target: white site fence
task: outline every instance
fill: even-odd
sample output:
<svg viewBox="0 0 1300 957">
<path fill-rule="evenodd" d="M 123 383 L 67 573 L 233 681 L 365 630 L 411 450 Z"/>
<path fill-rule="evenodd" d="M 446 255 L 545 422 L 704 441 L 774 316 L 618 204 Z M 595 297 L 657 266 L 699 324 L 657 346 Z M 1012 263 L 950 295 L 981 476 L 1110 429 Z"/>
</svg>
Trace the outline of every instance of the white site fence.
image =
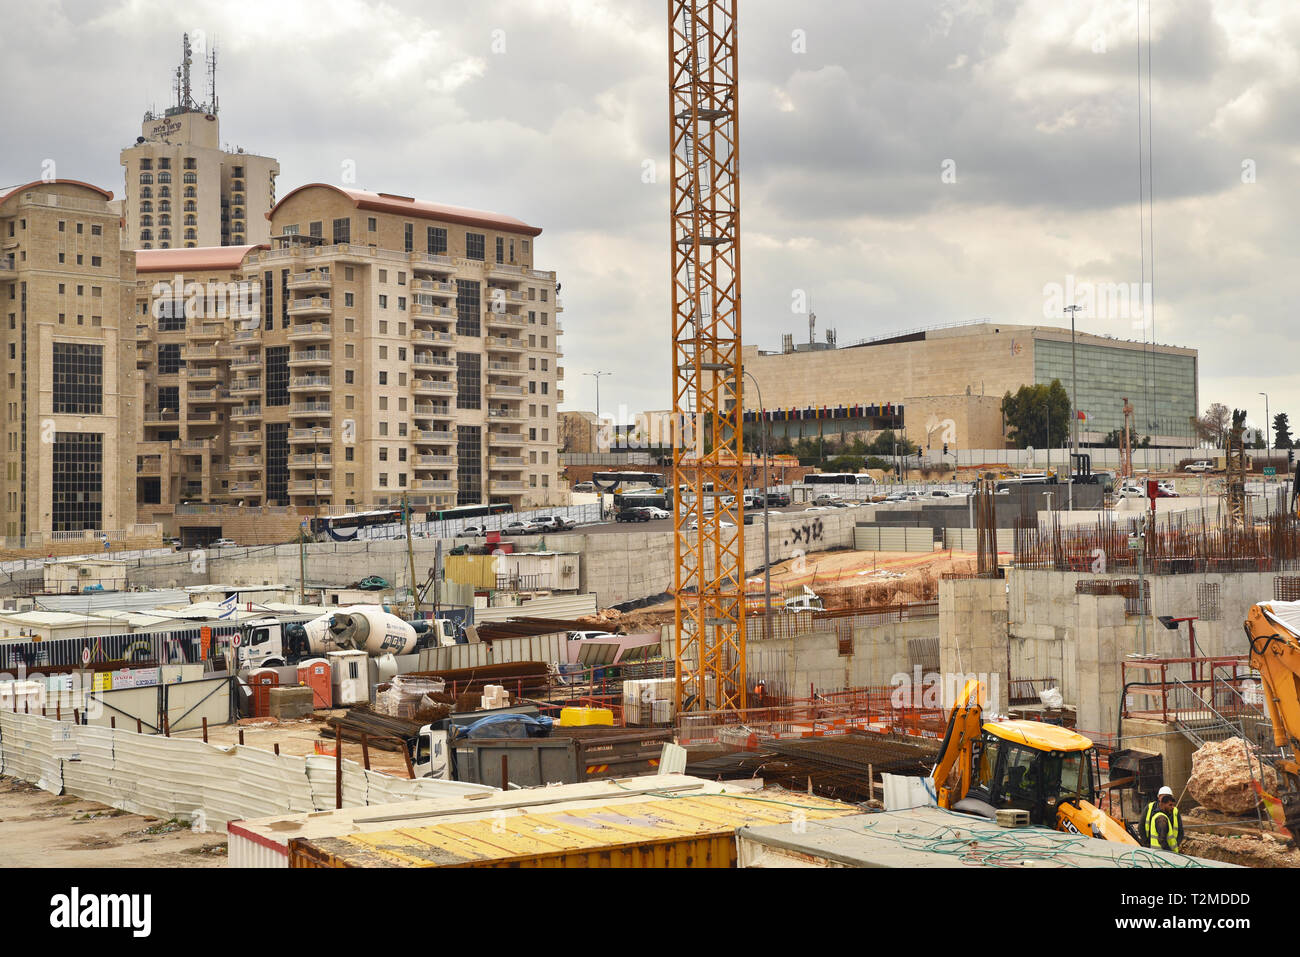
<svg viewBox="0 0 1300 957">
<path fill-rule="evenodd" d="M 80 725 L 34 715 L 0 712 L 0 773 L 27 781 L 50 793 L 75 795 L 129 812 L 189 822 L 198 830 L 217 830 L 229 821 L 288 813 L 326 810 L 336 807 L 336 759 L 332 756 L 289 756 L 243 746 L 220 747 L 195 739 L 167 738 L 120 729 Z M 427 779 L 406 779 L 364 769 L 357 762 L 343 761 L 343 807 L 355 807 L 496 790 L 482 785 Z"/>
</svg>

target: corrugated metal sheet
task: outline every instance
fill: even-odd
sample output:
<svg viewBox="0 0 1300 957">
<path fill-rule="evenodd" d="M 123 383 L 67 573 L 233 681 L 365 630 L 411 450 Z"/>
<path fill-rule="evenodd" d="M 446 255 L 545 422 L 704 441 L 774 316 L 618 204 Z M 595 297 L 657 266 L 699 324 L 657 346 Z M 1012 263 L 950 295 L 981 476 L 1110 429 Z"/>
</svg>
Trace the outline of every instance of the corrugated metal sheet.
<svg viewBox="0 0 1300 957">
<path fill-rule="evenodd" d="M 448 555 L 443 558 L 445 579 L 455 583 L 481 589 L 496 589 L 499 562 L 496 555 Z"/>
<path fill-rule="evenodd" d="M 514 617 L 538 617 L 568 620 L 581 616 L 593 614 L 596 610 L 596 596 L 592 594 L 562 595 L 533 599 L 518 606 L 489 608 L 475 608 L 475 623 L 495 622 L 504 621 Z"/>
<path fill-rule="evenodd" d="M 493 663 L 501 663 L 527 661 L 554 662 L 559 663 L 567 660 L 564 656 L 564 643 L 567 639 L 564 634 L 551 634 L 517 638 L 499 639 L 492 642 L 492 655 Z"/>
<path fill-rule="evenodd" d="M 859 525 L 854 528 L 854 549 L 862 551 L 932 551 L 934 544 L 934 533 L 930 527 L 889 526 L 883 525 Z"/>
<path fill-rule="evenodd" d="M 37 609 L 94 615 L 107 611 L 144 611 L 174 605 L 187 605 L 191 602 L 188 593 L 179 589 L 139 592 L 103 592 L 68 595 L 43 596 L 33 599 Z"/>
<path fill-rule="evenodd" d="M 688 795 L 672 799 L 629 800 L 592 807 L 574 807 L 553 812 L 536 811 L 468 820 L 448 820 L 429 825 L 311 840 L 296 840 L 290 843 L 290 866 L 380 867 L 419 867 L 650 866 L 731 867 L 735 860 L 734 834 L 736 827 L 828 818 L 856 813 L 856 807 L 813 797 L 783 793 L 779 799 L 724 794 Z"/>
<path fill-rule="evenodd" d="M 424 649 L 420 651 L 418 670 L 425 671 L 443 671 L 479 667 L 492 663 L 491 650 L 488 644 L 482 642 L 459 645 Z"/>
</svg>

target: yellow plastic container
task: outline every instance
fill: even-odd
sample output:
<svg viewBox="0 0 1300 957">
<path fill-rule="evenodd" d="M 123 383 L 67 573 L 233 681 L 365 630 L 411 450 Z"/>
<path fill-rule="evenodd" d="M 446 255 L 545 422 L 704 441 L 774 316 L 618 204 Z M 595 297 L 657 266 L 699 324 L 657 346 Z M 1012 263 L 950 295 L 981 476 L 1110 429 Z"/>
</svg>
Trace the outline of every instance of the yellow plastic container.
<svg viewBox="0 0 1300 957">
<path fill-rule="evenodd" d="M 579 707 L 566 707 L 561 710 L 559 725 L 563 727 L 596 726 L 613 726 L 613 714 L 611 710 L 603 708 Z"/>
</svg>

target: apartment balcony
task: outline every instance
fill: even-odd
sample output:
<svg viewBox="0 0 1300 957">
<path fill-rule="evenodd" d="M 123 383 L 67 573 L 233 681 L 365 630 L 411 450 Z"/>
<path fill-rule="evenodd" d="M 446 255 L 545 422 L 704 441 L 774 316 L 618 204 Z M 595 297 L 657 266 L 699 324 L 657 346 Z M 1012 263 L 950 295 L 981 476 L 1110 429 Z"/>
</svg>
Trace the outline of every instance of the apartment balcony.
<svg viewBox="0 0 1300 957">
<path fill-rule="evenodd" d="M 305 494 L 309 495 L 324 494 L 331 494 L 332 484 L 329 479 L 318 479 L 316 480 L 291 480 L 288 484 L 288 491 L 292 494 Z"/>
<path fill-rule="evenodd" d="M 415 274 L 426 274 L 443 276 L 454 274 L 455 266 L 453 259 L 446 255 L 432 255 L 425 253 L 412 252 L 408 254 L 410 266 Z"/>
<path fill-rule="evenodd" d="M 186 380 L 191 383 L 202 382 L 217 382 L 223 377 L 221 369 L 217 366 L 205 365 L 190 365 L 185 370 Z"/>
<path fill-rule="evenodd" d="M 451 414 L 450 405 L 442 403 L 422 403 L 416 402 L 414 409 L 414 416 L 417 418 L 450 418 Z"/>
<path fill-rule="evenodd" d="M 497 263 L 488 263 L 486 270 L 488 280 L 516 284 L 522 283 L 526 277 L 524 268 L 520 266 Z"/>
<path fill-rule="evenodd" d="M 262 415 L 262 408 L 259 403 L 250 405 L 233 408 L 230 414 L 232 419 L 238 419 L 243 420 L 260 418 Z"/>
<path fill-rule="evenodd" d="M 490 421 L 503 422 L 522 422 L 526 419 L 521 409 L 498 408 L 494 409 L 490 408 L 487 413 Z"/>
<path fill-rule="evenodd" d="M 316 272 L 303 272 L 291 274 L 288 284 L 289 289 L 295 291 L 326 290 L 331 289 L 331 278 L 328 272 L 314 271 Z"/>
<path fill-rule="evenodd" d="M 8 281 L 16 279 L 17 275 L 17 269 L 15 261 L 12 257 L 0 258 L 0 281 Z"/>
<path fill-rule="evenodd" d="M 565 308 L 563 300 L 557 297 L 554 302 L 554 312 L 557 314 L 564 312 Z M 562 331 L 557 320 L 556 327 L 557 333 L 563 332 Z"/>
<path fill-rule="evenodd" d="M 138 349 L 136 356 L 136 363 L 138 368 L 145 368 L 154 362 L 154 351 L 152 345 L 147 345 L 143 348 Z"/>
<path fill-rule="evenodd" d="M 522 433 L 495 431 L 488 431 L 487 436 L 488 446 L 519 446 L 524 444 L 525 438 Z"/>
<path fill-rule="evenodd" d="M 193 322 L 188 325 L 186 332 L 187 339 L 191 340 L 215 342 L 225 337 L 227 329 L 226 324 L 219 322 Z M 190 347 L 191 353 L 194 347 Z"/>
<path fill-rule="evenodd" d="M 509 398 L 515 397 L 522 398 L 525 393 L 522 386 L 510 385 L 489 382 L 486 386 L 486 391 L 489 396 L 497 396 Z"/>
<path fill-rule="evenodd" d="M 241 355 L 231 359 L 231 369 L 243 369 L 261 367 L 264 361 L 259 353 L 254 355 Z"/>
<path fill-rule="evenodd" d="M 326 451 L 313 455 L 312 453 L 296 454 L 288 457 L 288 464 L 291 469 L 327 469 L 332 467 L 332 455 Z"/>
<path fill-rule="evenodd" d="M 287 365 L 291 367 L 326 366 L 332 364 L 332 356 L 330 350 L 308 349 L 290 353 Z"/>
<path fill-rule="evenodd" d="M 232 494 L 240 494 L 257 493 L 262 491 L 262 483 L 258 482 L 239 481 L 228 484 L 228 491 Z"/>
<path fill-rule="evenodd" d="M 525 317 L 515 314 L 504 313 L 504 312 L 499 313 L 489 309 L 485 318 L 486 324 L 490 327 L 523 328 L 527 323 Z"/>
<path fill-rule="evenodd" d="M 453 455 L 425 454 L 418 454 L 413 457 L 413 462 L 417 468 L 448 468 L 457 466 L 457 457 Z"/>
<path fill-rule="evenodd" d="M 327 297 L 312 297 L 308 298 L 293 299 L 290 303 L 287 310 L 288 315 L 295 317 L 302 316 L 326 316 L 332 313 L 332 300 Z"/>
<path fill-rule="evenodd" d="M 557 274 L 553 271 L 538 270 L 525 268 L 523 273 L 530 279 L 546 282 L 554 282 Z"/>
<path fill-rule="evenodd" d="M 435 343 L 441 345 L 446 345 L 454 342 L 454 337 L 452 333 L 446 331 L 436 330 L 414 330 L 411 335 L 412 340 L 418 343 Z"/>
<path fill-rule="evenodd" d="M 190 425 L 214 425 L 218 423 L 217 413 L 210 411 L 197 411 L 191 408 L 187 408 L 185 417 L 185 421 Z"/>
<path fill-rule="evenodd" d="M 563 389 L 556 389 L 556 399 L 557 403 L 563 403 L 565 395 Z"/>
<path fill-rule="evenodd" d="M 146 425 L 157 424 L 178 423 L 180 419 L 180 414 L 179 409 L 174 409 L 170 408 L 162 409 L 146 407 L 144 411 L 144 422 Z"/>
<path fill-rule="evenodd" d="M 331 440 L 332 429 L 328 426 L 321 427 L 293 429 L 289 431 L 289 442 L 294 443 L 307 443 L 328 444 Z"/>
<path fill-rule="evenodd" d="M 489 468 L 504 470 L 521 470 L 527 467 L 528 462 L 522 457 L 489 455 Z"/>
<path fill-rule="evenodd" d="M 440 430 L 414 429 L 412 435 L 414 442 L 421 444 L 434 444 L 443 445 L 456 441 L 457 437 L 455 431 Z"/>
<path fill-rule="evenodd" d="M 418 367 L 423 367 L 445 369 L 456 369 L 456 361 L 448 357 L 432 355 L 425 353 L 416 353 L 413 358 L 413 364 Z"/>
<path fill-rule="evenodd" d="M 413 293 L 428 294 L 442 296 L 455 296 L 457 292 L 457 284 L 453 281 L 446 281 L 414 279 L 411 283 L 411 289 Z"/>
<path fill-rule="evenodd" d="M 524 341 L 519 338 L 510 338 L 487 336 L 484 340 L 484 348 L 489 352 L 504 352 L 523 353 L 525 346 Z"/>
<path fill-rule="evenodd" d="M 322 392 L 328 392 L 331 387 L 331 378 L 327 375 L 309 375 L 295 377 L 290 381 L 289 391 Z"/>
<path fill-rule="evenodd" d="M 153 330 L 150 326 L 142 324 L 137 324 L 135 338 L 136 342 L 151 342 L 153 339 Z"/>
<path fill-rule="evenodd" d="M 253 344 L 260 342 L 262 331 L 260 326 L 256 328 L 236 330 L 230 340 L 236 344 Z"/>
<path fill-rule="evenodd" d="M 455 394 L 457 390 L 457 383 L 450 381 L 443 381 L 417 378 L 413 382 L 413 390 L 416 395 L 445 394 Z"/>
<path fill-rule="evenodd" d="M 233 445 L 260 445 L 262 441 L 262 433 L 254 431 L 238 431 L 230 434 L 230 443 Z"/>
<path fill-rule="evenodd" d="M 261 394 L 263 389 L 262 379 L 258 378 L 256 379 L 236 379 L 231 382 L 230 391 L 232 395 L 251 394 Z"/>
<path fill-rule="evenodd" d="M 523 376 L 527 370 L 517 363 L 498 360 L 488 361 L 487 368 L 489 373 L 493 374 L 509 376 Z"/>
<path fill-rule="evenodd" d="M 327 401 L 323 401 L 309 402 L 297 402 L 290 405 L 290 415 L 295 417 L 299 416 L 322 415 L 329 415 L 331 412 L 331 403 Z"/>
<path fill-rule="evenodd" d="M 523 492 L 525 489 L 525 483 L 520 480 L 506 480 L 490 479 L 488 483 L 490 492 L 495 493 L 503 493 L 510 494 Z"/>
<path fill-rule="evenodd" d="M 509 305 L 520 305 L 529 301 L 524 292 L 520 290 L 496 287 L 489 287 L 486 294 L 486 301 L 489 311 L 495 302 L 502 301 Z"/>
<path fill-rule="evenodd" d="M 411 488 L 421 491 L 447 491 L 456 490 L 458 486 L 456 480 L 448 479 L 416 479 L 411 484 Z"/>
<path fill-rule="evenodd" d="M 237 471 L 259 471 L 264 468 L 264 464 L 261 458 L 257 456 L 232 456 L 229 463 L 231 468 Z"/>
<path fill-rule="evenodd" d="M 410 305 L 409 312 L 412 318 L 417 321 L 433 320 L 454 321 L 459 317 L 457 311 L 445 306 L 431 305 L 415 303 Z"/>
<path fill-rule="evenodd" d="M 327 323 L 314 323 L 291 327 L 287 337 L 290 342 L 328 341 L 331 339 L 331 325 Z"/>
<path fill-rule="evenodd" d="M 555 369 L 555 379 L 558 381 L 562 381 L 565 377 L 564 372 L 564 368 L 557 366 Z"/>
<path fill-rule="evenodd" d="M 162 470 L 161 456 L 150 456 L 137 458 L 137 473 L 141 475 L 160 475 Z"/>
</svg>

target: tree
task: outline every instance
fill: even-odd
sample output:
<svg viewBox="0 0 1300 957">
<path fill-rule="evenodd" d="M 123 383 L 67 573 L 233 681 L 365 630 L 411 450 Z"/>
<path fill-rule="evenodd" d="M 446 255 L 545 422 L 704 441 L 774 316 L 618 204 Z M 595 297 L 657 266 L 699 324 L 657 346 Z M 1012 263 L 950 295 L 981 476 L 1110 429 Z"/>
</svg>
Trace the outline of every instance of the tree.
<svg viewBox="0 0 1300 957">
<path fill-rule="evenodd" d="M 1217 402 L 1211 404 L 1200 418 L 1193 420 L 1198 440 L 1209 443 L 1216 448 L 1225 448 L 1230 427 L 1231 411 L 1227 406 Z"/>
<path fill-rule="evenodd" d="M 1287 413 L 1281 412 L 1274 416 L 1273 425 L 1275 436 L 1274 447 L 1278 449 L 1288 449 L 1295 448 L 1289 427 L 1289 419 Z"/>
<path fill-rule="evenodd" d="M 1033 447 L 1043 448 L 1060 446 L 1069 436 L 1071 403 L 1068 394 L 1059 380 L 1055 379 L 1049 384 L 1023 385 L 1014 395 L 1008 391 L 1003 398 L 1001 408 L 1010 440 L 1019 448 Z"/>
<path fill-rule="evenodd" d="M 1123 431 L 1120 427 L 1110 431 L 1099 444 L 1101 448 L 1119 448 L 1121 442 Z M 1131 447 L 1140 447 L 1141 444 L 1135 431 L 1130 428 L 1129 437 Z"/>
</svg>

